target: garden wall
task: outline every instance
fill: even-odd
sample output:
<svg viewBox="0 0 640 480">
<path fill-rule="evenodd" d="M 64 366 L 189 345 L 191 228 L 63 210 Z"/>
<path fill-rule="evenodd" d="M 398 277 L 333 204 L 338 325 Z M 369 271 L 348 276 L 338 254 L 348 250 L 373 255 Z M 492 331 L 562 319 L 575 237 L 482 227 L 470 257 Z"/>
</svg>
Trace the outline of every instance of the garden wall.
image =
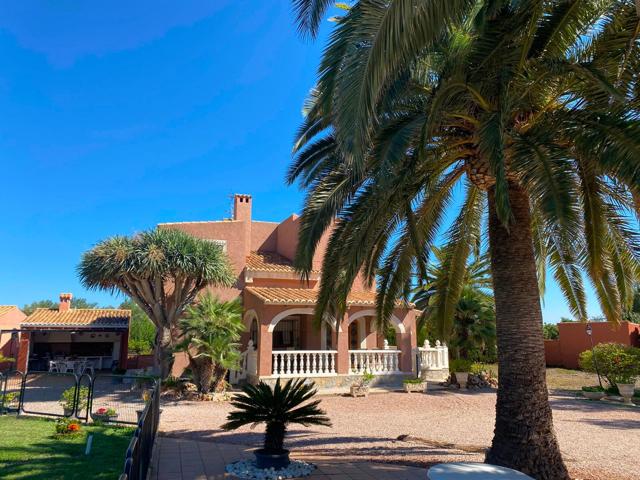
<svg viewBox="0 0 640 480">
<path fill-rule="evenodd" d="M 154 361 L 154 355 L 129 355 L 127 362 L 127 368 L 132 369 L 142 369 L 146 368 L 153 367 Z"/>
<path fill-rule="evenodd" d="M 591 348 L 589 337 L 586 333 L 586 324 L 581 322 L 564 322 L 558 324 L 559 334 L 559 340 L 545 340 L 545 353 L 547 366 L 557 366 L 574 369 L 578 368 L 578 359 L 580 353 Z M 589 322 L 592 327 L 593 343 L 617 343 L 640 347 L 640 324 L 628 322 L 622 322 L 618 325 L 607 322 Z"/>
</svg>

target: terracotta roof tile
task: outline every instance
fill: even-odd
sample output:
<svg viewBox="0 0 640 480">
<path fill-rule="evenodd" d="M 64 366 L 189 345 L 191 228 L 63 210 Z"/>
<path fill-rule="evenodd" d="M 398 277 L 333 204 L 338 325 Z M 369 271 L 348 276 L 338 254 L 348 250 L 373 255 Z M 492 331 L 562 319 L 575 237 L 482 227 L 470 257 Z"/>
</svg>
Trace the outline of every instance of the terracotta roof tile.
<svg viewBox="0 0 640 480">
<path fill-rule="evenodd" d="M 279 272 L 296 273 L 296 271 L 291 260 L 275 252 L 258 251 L 249 253 L 246 259 L 246 268 L 249 270 L 265 272 Z M 318 273 L 315 270 L 313 272 Z"/>
<path fill-rule="evenodd" d="M 28 327 L 47 326 L 56 327 L 119 328 L 127 328 L 131 314 L 131 310 L 111 309 L 71 309 L 62 312 L 57 309 L 38 308 L 21 323 L 22 327 Z"/>
<path fill-rule="evenodd" d="M 247 287 L 245 290 L 256 296 L 266 304 L 295 305 L 315 305 L 317 296 L 317 290 L 310 289 L 288 288 L 262 287 Z M 351 291 L 346 302 L 348 306 L 375 306 L 375 292 Z M 398 302 L 399 307 L 404 306 L 403 302 Z"/>
<path fill-rule="evenodd" d="M 4 315 L 10 311 L 17 308 L 17 306 L 13 305 L 0 305 L 0 316 Z"/>
</svg>

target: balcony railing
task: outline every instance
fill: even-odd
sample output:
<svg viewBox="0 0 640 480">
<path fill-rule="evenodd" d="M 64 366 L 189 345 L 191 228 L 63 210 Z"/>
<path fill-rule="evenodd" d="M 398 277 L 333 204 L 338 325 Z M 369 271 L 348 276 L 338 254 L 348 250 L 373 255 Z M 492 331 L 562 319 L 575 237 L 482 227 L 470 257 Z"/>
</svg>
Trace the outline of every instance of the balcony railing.
<svg viewBox="0 0 640 480">
<path fill-rule="evenodd" d="M 336 359 L 337 351 L 329 350 L 290 350 L 285 351 L 272 351 L 272 368 L 273 376 L 283 376 L 302 377 L 325 376 L 336 375 Z"/>
<path fill-rule="evenodd" d="M 366 372 L 376 375 L 383 375 L 400 373 L 399 350 L 349 350 L 350 366 L 350 372 L 354 374 L 362 374 Z"/>
</svg>

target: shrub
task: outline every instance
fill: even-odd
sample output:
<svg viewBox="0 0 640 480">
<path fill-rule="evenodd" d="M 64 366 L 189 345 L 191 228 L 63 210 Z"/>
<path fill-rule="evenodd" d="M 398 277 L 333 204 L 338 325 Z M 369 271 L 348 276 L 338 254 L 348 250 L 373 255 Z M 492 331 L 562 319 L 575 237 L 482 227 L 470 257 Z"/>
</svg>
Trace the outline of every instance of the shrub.
<svg viewBox="0 0 640 480">
<path fill-rule="evenodd" d="M 604 392 L 605 390 L 604 388 L 598 385 L 594 386 L 584 386 L 582 387 L 582 391 L 589 392 Z"/>
<path fill-rule="evenodd" d="M 18 393 L 16 392 L 9 392 L 5 394 L 0 394 L 0 405 L 2 405 L 5 407 L 12 405 L 18 398 Z"/>
<path fill-rule="evenodd" d="M 543 334 L 544 338 L 550 340 L 554 340 L 559 338 L 559 330 L 557 325 L 555 324 L 545 323 L 543 326 Z"/>
<path fill-rule="evenodd" d="M 640 374 L 640 348 L 633 347 L 625 345 L 612 343 L 604 343 L 596 345 L 593 349 L 597 358 L 595 363 L 591 349 L 581 353 L 579 359 L 580 367 L 584 370 L 590 372 L 596 372 L 595 364 L 596 362 L 601 373 L 612 387 L 620 383 L 634 383 Z"/>
<path fill-rule="evenodd" d="M 403 383 L 406 384 L 421 384 L 425 382 L 426 381 L 420 378 L 409 378 L 411 379 L 407 379 L 403 380 Z"/>
<path fill-rule="evenodd" d="M 67 436 L 79 434 L 81 429 L 81 425 L 78 420 L 64 419 L 59 419 L 55 425 L 55 433 L 59 435 L 63 435 Z"/>
<path fill-rule="evenodd" d="M 469 360 L 460 358 L 461 359 L 454 359 L 450 361 L 449 368 L 450 372 L 470 372 L 473 363 Z"/>
<path fill-rule="evenodd" d="M 354 381 L 354 386 L 361 387 L 367 387 L 375 377 L 375 375 L 369 372 L 365 371 L 361 377 L 360 378 L 360 379 L 355 382 Z"/>
<path fill-rule="evenodd" d="M 64 409 L 68 410 L 72 410 L 74 406 L 75 401 L 76 387 L 70 387 L 62 393 L 59 403 Z M 79 389 L 77 412 L 81 412 L 87 407 L 88 403 L 89 392 L 89 388 L 84 386 Z"/>
</svg>

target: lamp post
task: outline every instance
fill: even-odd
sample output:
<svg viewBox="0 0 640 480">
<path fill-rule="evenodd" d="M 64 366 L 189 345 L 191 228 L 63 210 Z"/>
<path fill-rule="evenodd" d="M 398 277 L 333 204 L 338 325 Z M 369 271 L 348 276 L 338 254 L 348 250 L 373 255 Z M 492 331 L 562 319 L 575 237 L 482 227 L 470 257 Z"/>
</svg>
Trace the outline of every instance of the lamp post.
<svg viewBox="0 0 640 480">
<path fill-rule="evenodd" d="M 599 385 L 602 389 L 603 387 L 600 376 L 596 353 L 594 349 L 594 345 L 592 335 L 592 327 L 590 323 L 587 323 L 586 329 L 586 333 L 589 338 L 591 346 L 592 356 L 594 364 L 594 365 L 598 378 Z"/>
</svg>

